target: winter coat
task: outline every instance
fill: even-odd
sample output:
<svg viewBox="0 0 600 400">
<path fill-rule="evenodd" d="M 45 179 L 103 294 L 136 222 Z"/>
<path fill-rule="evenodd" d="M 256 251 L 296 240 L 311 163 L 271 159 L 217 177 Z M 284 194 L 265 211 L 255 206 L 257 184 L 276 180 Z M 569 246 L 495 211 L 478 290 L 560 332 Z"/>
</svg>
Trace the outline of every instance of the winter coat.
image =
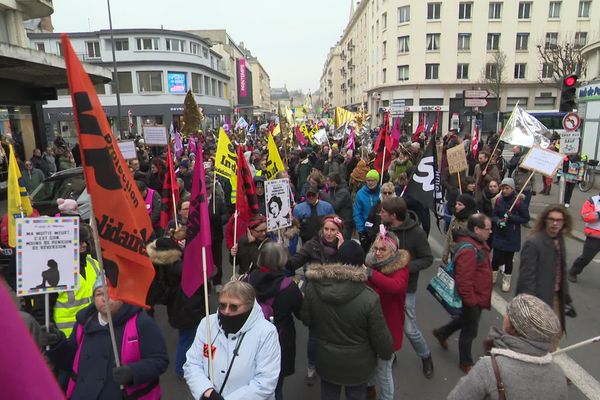
<svg viewBox="0 0 600 400">
<path fill-rule="evenodd" d="M 22 170 L 22 175 L 23 183 L 29 194 L 31 194 L 42 182 L 45 178 L 44 173 L 40 170 L 33 167 L 31 171 L 26 169 Z"/>
<path fill-rule="evenodd" d="M 553 303 L 554 293 L 558 294 L 561 326 L 565 329 L 564 305 L 571 302 L 567 277 L 566 262 L 566 250 L 564 238 L 561 234 L 558 238 L 560 247 L 560 259 L 557 259 L 558 255 L 552 238 L 551 238 L 544 231 L 533 234 L 526 240 L 520 253 L 519 274 L 517 285 L 516 294 L 524 293 L 534 295 L 553 307 Z M 558 293 L 555 290 L 557 275 L 556 267 L 557 261 L 560 262 L 560 276 L 562 277 Z"/>
<path fill-rule="evenodd" d="M 306 242 L 316 236 L 321 226 L 321 217 L 327 215 L 336 213 L 333 207 L 330 203 L 319 199 L 316 205 L 312 205 L 305 201 L 297 205 L 293 210 L 293 217 L 301 223 L 301 230 L 300 235 L 303 241 Z M 316 207 L 316 215 L 312 215 L 314 207 Z"/>
<path fill-rule="evenodd" d="M 341 179 L 345 182 L 346 180 L 346 174 L 347 176 L 345 161 L 343 155 L 338 154 L 332 157 L 332 161 L 326 161 L 324 165 L 324 169 L 323 173 L 326 177 L 333 173 L 338 173 Z"/>
<path fill-rule="evenodd" d="M 288 261 L 285 268 L 290 271 L 294 271 L 308 263 L 312 263 L 327 264 L 337 262 L 337 251 L 333 256 L 329 257 L 326 256 L 324 250 L 324 246 L 321 242 L 320 237 L 316 237 L 303 244 L 301 249 L 296 252 Z"/>
<path fill-rule="evenodd" d="M 490 180 L 495 180 L 500 182 L 500 172 L 497 165 L 490 163 L 487 169 L 486 174 L 482 179 L 481 176 L 481 172 L 487 163 L 482 166 L 481 164 L 477 164 L 474 168 L 474 172 L 473 176 L 476 182 L 475 195 L 476 202 L 480 200 L 482 191 L 484 187 L 486 187 Z"/>
<path fill-rule="evenodd" d="M 298 188 L 302 188 L 304 184 L 307 180 L 312 170 L 313 166 L 309 159 L 307 158 L 302 161 L 296 166 L 297 176 L 297 183 L 296 185 Z"/>
<path fill-rule="evenodd" d="M 515 191 L 519 192 L 529 177 L 531 171 L 526 170 L 522 171 L 518 168 L 516 168 L 511 176 L 514 180 L 515 184 Z M 524 192 L 529 191 L 533 191 L 535 187 L 535 173 L 525 187 Z"/>
<path fill-rule="evenodd" d="M 408 288 L 408 293 L 412 293 L 416 292 L 419 274 L 420 271 L 429 267 L 433 262 L 433 258 L 427 237 L 424 231 L 419 225 L 414 212 L 408 211 L 404 222 L 399 227 L 388 227 L 397 237 L 399 241 L 399 248 L 409 251 L 410 257 L 410 261 L 408 265 L 410 273 Z"/>
<path fill-rule="evenodd" d="M 490 309 L 491 305 L 491 295 L 493 287 L 492 278 L 492 271 L 490 259 L 490 249 L 486 242 L 482 242 L 475 234 L 467 229 L 462 229 L 454 232 L 456 245 L 455 249 L 461 246 L 454 255 L 454 265 L 455 279 L 457 290 L 463 301 L 463 305 L 471 307 L 476 306 L 486 309 Z M 466 247 L 466 243 L 470 244 L 476 248 Z"/>
<path fill-rule="evenodd" d="M 521 159 L 523 155 L 522 151 L 521 153 L 515 154 L 513 154 L 513 155 L 509 161 L 508 160 L 507 167 L 509 176 L 512 176 L 514 170 L 516 170 L 521 161 Z"/>
<path fill-rule="evenodd" d="M 503 333 L 496 328 L 492 328 L 491 336 L 493 337 L 494 347 L 491 352 L 495 357 L 504 386 L 506 398 L 512 400 L 528 400 L 533 399 L 556 400 L 566 400 L 568 396 L 567 384 L 563 371 L 553 360 L 552 354 L 548 354 L 549 344 L 537 342 Z M 497 384 L 490 356 L 485 356 L 480 359 L 466 376 L 462 377 L 450 394 L 446 400 L 499 400 Z"/>
<path fill-rule="evenodd" d="M 71 398 L 75 400 L 81 399 L 86 400 L 90 399 L 111 400 L 123 398 L 123 393 L 119 386 L 113 379 L 112 371 L 115 366 L 114 356 L 108 326 L 103 326 L 99 323 L 97 310 L 94 303 L 78 312 L 76 325 L 83 325 L 84 334 L 80 352 L 79 365 L 75 389 Z M 140 308 L 124 304 L 116 314 L 112 316 L 117 347 L 120 354 L 126 322 L 136 314 L 139 314 L 136 322 L 139 339 L 139 345 L 141 360 L 129 365 L 133 372 L 133 385 L 151 382 L 159 379 L 160 375 L 167 370 L 169 362 L 165 341 L 158 325 L 144 312 Z M 62 342 L 48 353 L 49 358 L 58 367 L 67 371 L 72 371 L 74 358 L 78 347 L 75 327 L 69 339 Z"/>
<path fill-rule="evenodd" d="M 228 400 L 243 400 L 254 399 L 275 400 L 274 393 L 280 373 L 281 354 L 276 327 L 270 322 L 266 320 L 259 304 L 255 301 L 250 315 L 238 333 L 226 335 L 220 326 L 217 314 L 212 314 L 207 318 L 203 318 L 198 328 L 192 345 L 186 355 L 187 360 L 183 367 L 185 380 L 194 398 L 201 399 L 204 392 L 213 387 L 217 392 L 221 389 L 227 371 L 232 361 L 234 351 L 239 343 L 239 352 L 232 366 L 230 374 L 221 395 Z M 209 380 L 208 351 L 208 344 L 212 344 L 213 356 L 214 384 Z M 207 324 L 210 324 L 211 338 L 207 340 Z"/>
<path fill-rule="evenodd" d="M 249 242 L 247 234 L 245 234 L 238 240 L 238 250 L 236 260 L 236 262 L 239 266 L 239 274 L 243 274 L 248 272 L 252 267 L 256 266 L 261 245 L 266 241 L 271 240 L 267 237 L 263 242 L 259 242 L 256 240 L 253 242 Z"/>
<path fill-rule="evenodd" d="M 467 228 L 468 219 L 464 219 L 460 220 L 453 216 L 448 229 L 448 230 L 444 247 L 442 254 L 442 262 L 447 263 L 450 257 L 450 253 L 454 250 L 455 246 L 454 231 L 456 231 Z"/>
<path fill-rule="evenodd" d="M 334 208 L 335 212 L 344 222 L 345 228 L 352 227 L 354 223 L 352 213 L 353 215 L 353 209 L 351 195 L 348 187 L 345 183 L 337 184 L 335 188 L 331 188 L 330 191 L 331 204 Z"/>
<path fill-rule="evenodd" d="M 482 192 L 481 198 L 478 203 L 478 207 L 479 211 L 483 213 L 487 216 L 491 218 L 493 214 L 493 210 L 496 198 L 502 194 L 493 194 L 486 188 Z"/>
<path fill-rule="evenodd" d="M 600 220 L 600 205 L 597 209 L 594 203 L 594 198 L 599 196 L 597 195 L 589 198 L 584 202 L 581 208 L 580 213 L 581 217 L 586 224 L 584 230 L 584 234 L 589 237 L 600 239 L 600 229 L 595 229 L 599 226 L 595 226 Z"/>
<path fill-rule="evenodd" d="M 374 258 L 374 254 L 370 253 L 367 257 L 366 265 L 373 268 L 368 281 L 369 286 L 374 289 L 379 296 L 382 309 L 386 322 L 388 328 L 393 338 L 394 351 L 400 350 L 402 346 L 404 331 L 405 307 L 405 299 L 408 287 L 409 273 L 407 266 L 410 257 L 407 251 L 400 250 L 397 256 L 389 263 L 378 269 L 373 266 Z"/>
<path fill-rule="evenodd" d="M 390 177 L 390 181 L 395 182 L 401 173 L 405 173 L 409 175 L 410 170 L 413 166 L 412 162 L 408 159 L 401 163 L 398 159 L 393 159 L 388 169 L 388 173 Z"/>
<path fill-rule="evenodd" d="M 357 385 L 366 383 L 374 376 L 378 357 L 388 361 L 393 353 L 393 340 L 387 327 L 381 307 L 379 297 L 372 289 L 366 286 L 367 275 L 364 268 L 339 264 L 319 265 L 310 265 L 306 275 L 308 282 L 305 291 L 305 296 L 301 311 L 302 320 L 315 334 L 317 338 L 316 368 L 319 375 L 323 380 L 339 385 Z"/>
<path fill-rule="evenodd" d="M 379 203 L 380 185 L 378 184 L 375 189 L 371 190 L 366 184 L 357 192 L 354 204 L 353 216 L 357 232 L 362 233 L 365 229 L 365 223 L 373 206 Z"/>
<path fill-rule="evenodd" d="M 514 201 L 516 196 L 514 191 L 510 196 L 506 197 L 502 195 L 497 198 L 494 206 L 492 218 L 493 226 L 493 235 L 492 248 L 508 252 L 516 252 L 520 250 L 521 246 L 521 225 L 527 223 L 530 219 L 528 207 L 519 199 L 508 218 L 506 227 L 502 228 L 498 226 L 498 221 L 507 213 Z"/>
<path fill-rule="evenodd" d="M 270 271 L 264 268 L 259 268 L 250 273 L 248 281 L 255 289 L 257 300 L 262 303 L 267 300 L 274 299 L 272 304 L 273 314 L 273 322 L 278 332 L 281 351 L 281 376 L 289 376 L 295 373 L 296 339 L 296 333 L 293 315 L 300 320 L 300 312 L 303 296 L 295 282 L 293 282 L 286 288 L 280 291 L 280 286 L 285 274 L 283 271 Z"/>
</svg>

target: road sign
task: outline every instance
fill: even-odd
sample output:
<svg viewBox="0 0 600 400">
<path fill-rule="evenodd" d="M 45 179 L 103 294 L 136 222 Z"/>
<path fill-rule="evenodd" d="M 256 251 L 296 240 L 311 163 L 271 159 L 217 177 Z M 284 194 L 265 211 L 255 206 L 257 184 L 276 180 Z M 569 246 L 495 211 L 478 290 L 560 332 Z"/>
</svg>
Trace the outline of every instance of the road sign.
<svg viewBox="0 0 600 400">
<path fill-rule="evenodd" d="M 464 107 L 486 107 L 488 103 L 488 101 L 484 98 L 464 98 Z"/>
<path fill-rule="evenodd" d="M 580 136 L 580 132 L 567 131 L 569 132 L 562 132 L 560 135 L 560 152 L 563 154 L 574 154 L 578 153 L 579 149 Z"/>
<path fill-rule="evenodd" d="M 578 129 L 581 123 L 581 119 L 579 115 L 577 113 L 573 112 L 568 112 L 564 117 L 562 121 L 563 128 L 568 131 L 574 131 Z"/>
<path fill-rule="evenodd" d="M 472 89 L 470 90 L 464 90 L 463 93 L 463 98 L 467 99 L 468 98 L 478 99 L 487 98 L 490 94 L 488 90 L 484 89 L 480 90 L 481 89 L 474 90 L 476 89 Z"/>
</svg>

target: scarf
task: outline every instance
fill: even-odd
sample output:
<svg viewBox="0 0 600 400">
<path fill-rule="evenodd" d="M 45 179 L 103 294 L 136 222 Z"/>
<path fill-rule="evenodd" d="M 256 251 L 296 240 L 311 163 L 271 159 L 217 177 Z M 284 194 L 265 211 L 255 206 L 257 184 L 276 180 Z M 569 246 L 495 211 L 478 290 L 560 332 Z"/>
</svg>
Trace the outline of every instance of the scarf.
<svg viewBox="0 0 600 400">
<path fill-rule="evenodd" d="M 327 242 L 323 236 L 320 237 L 320 242 L 323 248 L 323 251 L 326 259 L 329 259 L 336 255 L 337 251 L 338 251 L 337 244 L 337 239 L 332 242 Z"/>
<path fill-rule="evenodd" d="M 400 256 L 400 252 L 396 251 L 392 256 L 387 259 L 381 261 L 377 261 L 375 257 L 374 252 L 369 252 L 365 261 L 366 265 L 374 269 L 379 271 L 388 265 L 398 260 Z"/>
</svg>

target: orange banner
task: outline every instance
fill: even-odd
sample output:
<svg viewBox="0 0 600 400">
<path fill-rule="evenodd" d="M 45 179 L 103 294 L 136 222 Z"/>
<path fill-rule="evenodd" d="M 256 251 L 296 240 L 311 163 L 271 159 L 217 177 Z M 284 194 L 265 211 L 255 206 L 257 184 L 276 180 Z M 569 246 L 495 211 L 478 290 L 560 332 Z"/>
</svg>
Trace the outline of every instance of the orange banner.
<svg viewBox="0 0 600 400">
<path fill-rule="evenodd" d="M 146 244 L 152 233 L 152 227 L 145 203 L 137 187 L 127 164 L 120 151 L 91 81 L 80 62 L 66 34 L 62 34 L 62 43 L 73 107 L 78 133 L 81 156 L 88 191 L 92 201 L 106 274 L 109 281 L 111 297 L 134 305 L 145 306 L 147 293 L 154 276 L 154 268 L 146 252 Z"/>
</svg>

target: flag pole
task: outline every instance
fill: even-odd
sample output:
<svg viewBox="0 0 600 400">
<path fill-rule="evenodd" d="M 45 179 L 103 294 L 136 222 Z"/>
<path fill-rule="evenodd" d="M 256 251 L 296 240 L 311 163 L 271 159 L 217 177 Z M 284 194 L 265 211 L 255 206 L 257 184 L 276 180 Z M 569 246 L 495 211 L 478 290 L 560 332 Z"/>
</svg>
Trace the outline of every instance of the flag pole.
<svg viewBox="0 0 600 400">
<path fill-rule="evenodd" d="M 234 240 L 234 245 L 238 245 L 237 235 L 238 215 L 237 207 L 234 213 L 234 231 L 233 236 L 234 234 L 233 242 Z M 235 269 L 237 252 L 233 257 L 232 271 L 232 275 L 231 280 L 235 280 L 236 278 L 236 274 Z M 238 246 L 238 250 L 239 252 L 239 248 Z"/>
<path fill-rule="evenodd" d="M 519 198 L 523 192 L 525 188 L 528 184 L 529 182 L 532 178 L 535 173 L 535 171 L 531 171 L 531 172 L 524 184 L 522 186 L 520 190 L 507 213 L 511 213 Z"/>
<path fill-rule="evenodd" d="M 177 215 L 177 209 L 175 197 L 175 194 L 172 190 L 171 196 L 173 205 L 173 209 L 175 225 L 175 226 L 176 231 L 179 227 L 179 225 Z"/>
<path fill-rule="evenodd" d="M 213 191 L 212 195 L 213 203 L 213 214 L 216 214 L 216 169 L 214 170 L 213 179 Z"/>
<path fill-rule="evenodd" d="M 572 345 L 555 351 L 555 352 L 551 353 L 553 357 L 554 356 L 558 355 L 565 352 L 593 343 L 600 342 L 600 336 L 597 336 L 586 340 Z"/>
<path fill-rule="evenodd" d="M 206 314 L 206 330 L 207 338 L 208 356 L 209 376 L 210 380 L 214 385 L 214 373 L 213 360 L 212 343 L 212 339 L 209 314 L 210 315 L 209 309 L 208 286 L 207 266 L 206 253 L 206 246 L 202 246 L 202 265 L 204 280 L 204 298 Z"/>
<path fill-rule="evenodd" d="M 460 172 L 461 171 L 457 172 L 457 176 L 458 180 L 459 190 L 460 194 L 462 194 L 462 189 L 460 176 Z"/>
<path fill-rule="evenodd" d="M 490 155 L 490 157 L 487 163 L 485 168 L 482 172 L 487 170 L 494 154 L 498 147 L 502 137 L 502 135 L 500 135 Z M 513 111 L 510 117 L 505 126 L 508 126 L 512 121 L 514 114 L 517 109 L 519 102 L 518 100 Z"/>
<path fill-rule="evenodd" d="M 385 168 L 385 158 L 387 146 L 386 147 L 385 138 L 384 140 L 384 148 L 382 161 L 381 172 L 380 181 L 380 185 L 384 184 L 383 183 L 384 174 Z"/>
</svg>

